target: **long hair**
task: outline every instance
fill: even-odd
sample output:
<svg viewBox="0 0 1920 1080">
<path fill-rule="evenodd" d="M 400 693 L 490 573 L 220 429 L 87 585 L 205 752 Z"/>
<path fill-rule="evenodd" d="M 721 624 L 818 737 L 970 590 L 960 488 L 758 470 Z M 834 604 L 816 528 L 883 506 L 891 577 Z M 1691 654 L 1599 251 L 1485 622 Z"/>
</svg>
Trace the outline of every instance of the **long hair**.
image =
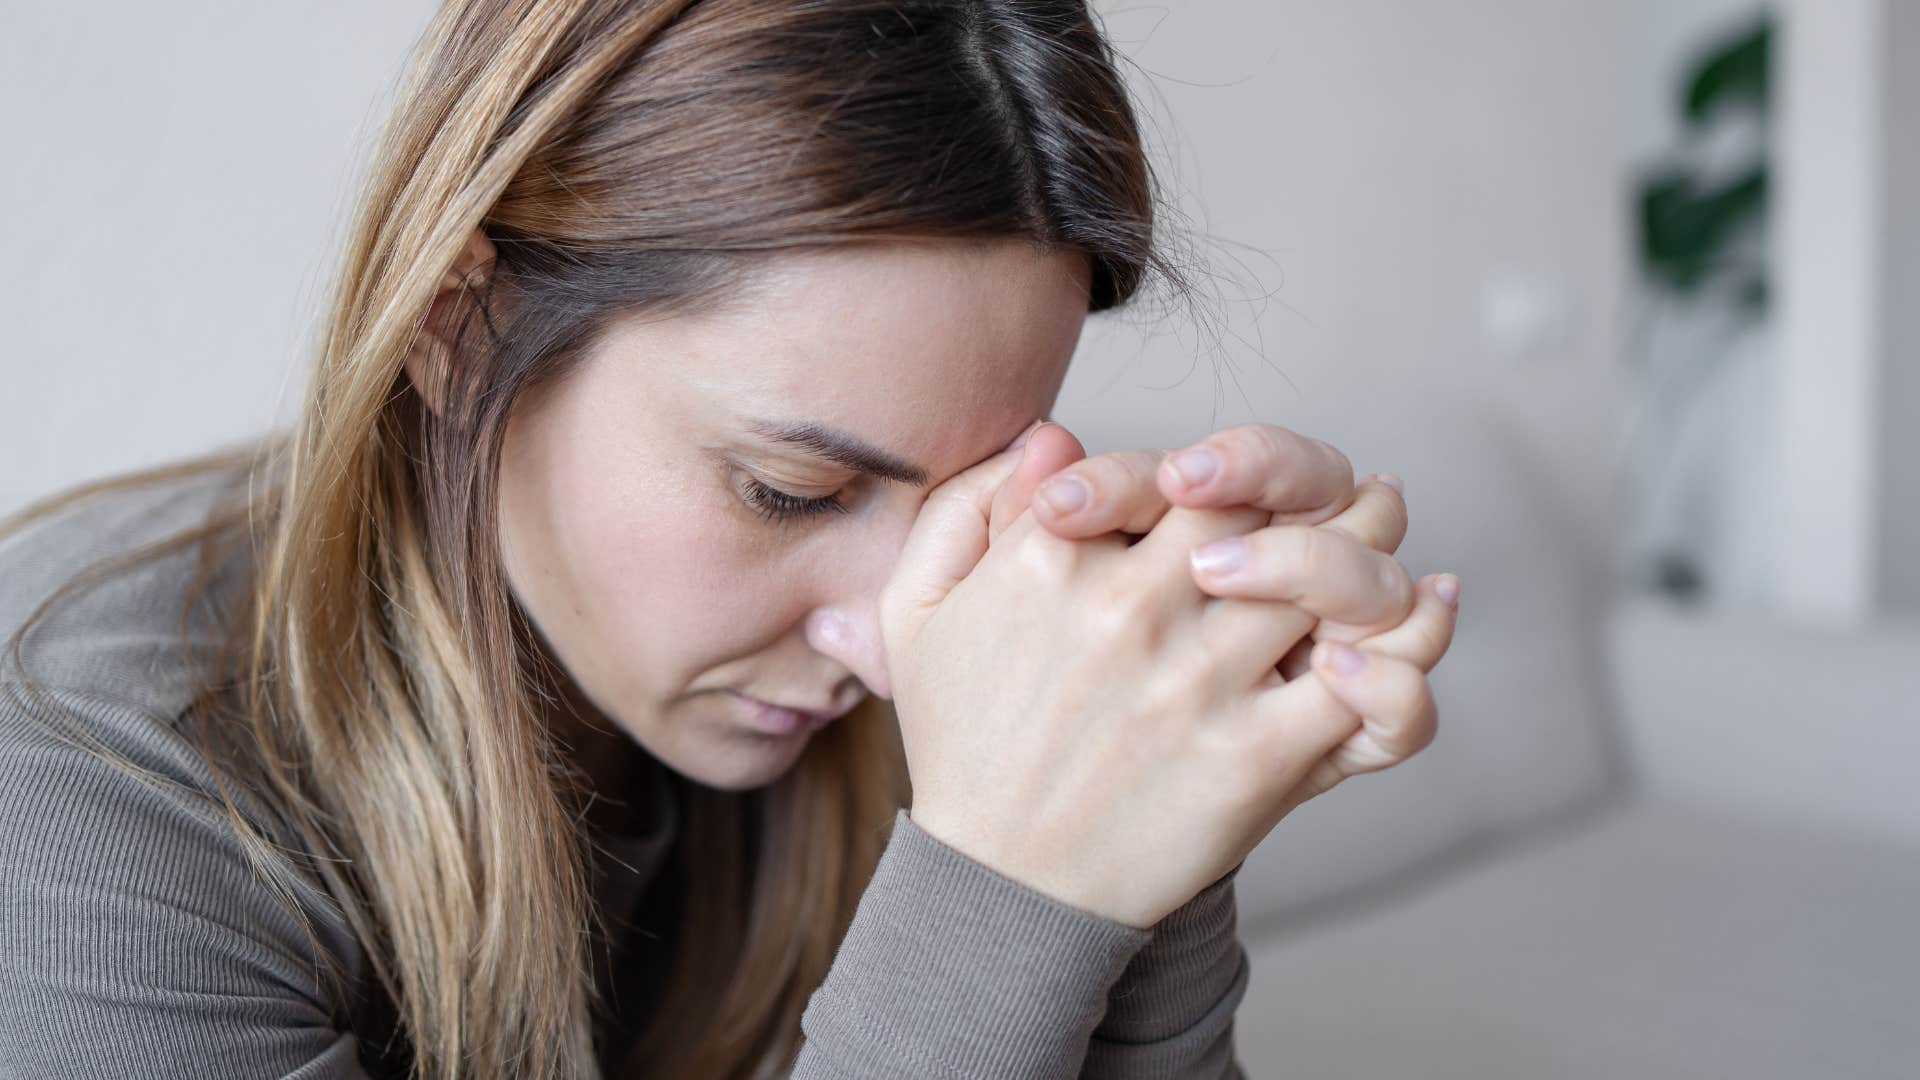
<svg viewBox="0 0 1920 1080">
<path fill-rule="evenodd" d="M 580 790 L 543 713 L 545 673 L 506 585 L 497 545 L 497 470 L 508 413 L 524 390 L 564 374 L 617 315 L 720 305 L 767 251 L 895 238 L 1019 238 L 1090 257 L 1092 312 L 1124 305 L 1152 274 L 1183 284 L 1154 241 L 1157 189 L 1113 54 L 1082 0 L 450 0 L 419 40 L 357 202 L 330 290 L 303 406 L 291 431 L 259 442 L 249 459 L 257 478 L 244 504 L 174 543 L 244 535 L 252 543 L 244 602 L 234 614 L 220 683 L 233 695 L 220 725 L 237 749 L 221 775 L 276 807 L 311 858 L 298 863 L 225 804 L 258 868 L 287 896 L 298 874 L 316 874 L 362 944 L 416 1076 L 597 1077 L 588 932 L 595 919 L 578 816 Z M 890 706 L 873 700 L 816 737 L 787 776 L 745 796 L 693 787 L 685 807 L 686 897 L 669 987 L 628 1065 L 651 1076 L 777 1076 L 799 1047 L 801 1010 L 825 974 L 909 788 Z M 498 260 L 473 300 L 433 410 L 403 369 L 440 282 L 476 227 L 495 243 Z M 91 486 L 89 493 L 179 474 L 178 468 Z"/>
</svg>

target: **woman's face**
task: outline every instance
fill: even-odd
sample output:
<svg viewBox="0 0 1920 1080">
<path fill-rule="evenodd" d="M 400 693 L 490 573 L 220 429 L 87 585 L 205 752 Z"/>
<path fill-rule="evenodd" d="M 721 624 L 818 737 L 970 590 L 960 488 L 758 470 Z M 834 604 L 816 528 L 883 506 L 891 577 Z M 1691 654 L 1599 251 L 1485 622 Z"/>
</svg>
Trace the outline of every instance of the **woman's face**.
<svg viewBox="0 0 1920 1080">
<path fill-rule="evenodd" d="M 1082 329 L 1088 296 L 1088 263 L 1077 252 L 1040 255 L 1022 241 L 952 242 L 865 244 L 774 256 L 745 301 L 724 312 L 617 320 L 573 370 L 515 402 L 500 466 L 500 539 L 509 582 L 546 642 L 592 705 L 667 766 L 709 786 L 738 791 L 771 783 L 794 763 L 813 729 L 773 734 L 743 697 L 838 714 L 871 693 L 891 697 L 877 614 L 878 597 L 929 489 L 999 450 L 1052 407 Z M 777 503 L 828 500 L 839 507 L 778 517 Z"/>
</svg>

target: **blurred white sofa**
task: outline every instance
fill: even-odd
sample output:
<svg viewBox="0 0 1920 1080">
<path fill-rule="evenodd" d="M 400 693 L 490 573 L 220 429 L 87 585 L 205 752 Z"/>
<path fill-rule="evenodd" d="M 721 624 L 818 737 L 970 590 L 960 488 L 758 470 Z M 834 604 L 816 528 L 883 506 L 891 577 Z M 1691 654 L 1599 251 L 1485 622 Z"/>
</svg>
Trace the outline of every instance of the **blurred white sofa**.
<svg viewBox="0 0 1920 1080">
<path fill-rule="evenodd" d="M 1737 1078 L 1741 1080 L 1920 1079 L 1920 621 L 1852 631 L 1797 627 L 1760 615 L 1681 609 L 1654 599 L 1621 599 L 1611 584 L 1604 498 L 1554 468 L 1498 408 L 1467 400 L 1356 437 L 1366 462 L 1405 462 L 1412 528 L 1398 555 L 1415 574 L 1453 569 L 1464 585 L 1455 644 L 1430 678 L 1440 705 L 1440 735 L 1423 753 L 1387 771 L 1356 777 L 1292 813 L 1247 860 L 1236 887 L 1253 974 L 1234 1026 L 1239 1057 L 1250 1078 L 1268 1078 Z"/>
<path fill-rule="evenodd" d="M 1920 1078 L 1920 623 L 1876 626 L 1871 632 L 1791 628 L 1762 617 L 1687 611 L 1648 598 L 1607 608 L 1599 653 L 1622 757 L 1590 756 L 1591 771 L 1561 800 L 1540 800 L 1528 784 L 1447 790 L 1448 770 L 1413 759 L 1391 771 L 1356 778 L 1292 814 L 1249 860 L 1240 880 L 1241 929 L 1254 969 L 1234 1030 L 1249 1077 L 1698 1078 Z M 1445 762 L 1450 738 L 1474 754 L 1511 727 L 1549 729 L 1539 714 L 1586 713 L 1542 692 L 1522 666 L 1527 622 L 1497 611 L 1471 635 L 1462 635 L 1433 678 L 1442 702 L 1442 735 L 1426 752 Z M 1431 818 L 1455 824 L 1490 799 L 1523 809 L 1436 837 Z M 1330 887 L 1302 885 L 1339 877 L 1341 849 L 1351 862 L 1395 852 Z M 1537 637 L 1573 640 L 1565 617 L 1530 623 Z M 1493 590 L 1464 571 L 1466 604 Z M 1413 852 L 1394 834 L 1404 828 L 1434 846 Z M 1548 771 L 1565 776 L 1565 752 L 1549 756 Z M 1459 660 L 1472 683 L 1442 675 Z"/>
</svg>

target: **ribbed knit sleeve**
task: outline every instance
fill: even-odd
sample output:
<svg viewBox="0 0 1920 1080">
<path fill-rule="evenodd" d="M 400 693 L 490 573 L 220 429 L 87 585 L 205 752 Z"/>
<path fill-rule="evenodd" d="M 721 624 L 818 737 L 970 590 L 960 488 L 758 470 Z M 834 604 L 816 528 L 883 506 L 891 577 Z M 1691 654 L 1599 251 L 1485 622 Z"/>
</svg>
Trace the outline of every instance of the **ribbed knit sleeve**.
<svg viewBox="0 0 1920 1080">
<path fill-rule="evenodd" d="M 189 745 L 161 719 L 113 699 L 61 690 L 38 700 L 14 684 L 0 684 L 0 1078 L 295 1077 L 301 1080 L 354 1080 L 364 1077 L 354 1037 L 338 1028 L 319 983 L 314 943 L 252 872 L 224 817 L 206 798 L 205 778 Z M 152 777 L 139 777 L 55 736 L 46 720 L 56 714 Z"/>
<path fill-rule="evenodd" d="M 1234 881 L 1242 863 L 1152 927 L 1153 938 L 1131 961 L 1110 992 L 1107 1012 L 1091 1037 L 1082 1076 L 1086 1080 L 1145 1080 L 1149 1078 L 1177 1078 L 1197 1080 L 1245 1080 L 1234 1054 L 1233 1015 L 1246 993 L 1251 971 L 1247 954 L 1237 934 L 1237 911 Z"/>
<path fill-rule="evenodd" d="M 1004 876 L 922 831 L 903 808 L 896 813 L 892 834 L 826 977 L 801 1016 L 804 1041 L 790 1075 L 793 1080 L 908 1077 L 955 1080 L 1066 1080 L 1080 1075 L 1090 1037 L 1107 1009 L 1108 991 L 1154 934 L 1074 908 Z"/>
</svg>

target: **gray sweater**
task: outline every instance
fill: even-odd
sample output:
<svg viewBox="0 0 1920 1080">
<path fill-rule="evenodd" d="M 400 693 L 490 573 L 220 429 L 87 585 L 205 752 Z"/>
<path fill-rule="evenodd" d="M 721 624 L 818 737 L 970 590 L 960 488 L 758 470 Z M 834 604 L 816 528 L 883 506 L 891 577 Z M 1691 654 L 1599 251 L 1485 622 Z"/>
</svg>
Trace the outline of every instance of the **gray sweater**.
<svg viewBox="0 0 1920 1080">
<path fill-rule="evenodd" d="M 0 1077 L 293 1077 L 314 1080 L 387 1074 L 369 1031 L 355 1029 L 366 999 L 336 1000 L 317 976 L 315 948 L 326 950 L 363 990 L 372 984 L 360 943 L 324 908 L 317 878 L 306 906 L 319 937 L 314 943 L 253 872 L 212 798 L 213 781 L 183 721 L 196 658 L 212 647 L 214 620 L 198 612 L 187 623 L 189 649 L 181 651 L 181 600 L 195 557 L 187 551 L 140 566 L 58 608 L 26 638 L 23 660 L 38 690 L 30 690 L 10 659 L 0 660 Z M 1148 931 L 1119 924 L 1066 905 L 1008 879 L 921 831 L 902 808 L 851 926 L 803 1016 L 804 1043 L 790 1073 L 795 1080 L 837 1078 L 1244 1077 L 1233 1055 L 1233 1016 L 1250 974 L 1237 931 L 1232 872 Z M 0 635 L 9 635 L 54 587 L 92 561 L 199 521 L 219 491 L 206 477 L 89 499 L 0 542 Z M 594 865 L 595 895 L 611 926 L 645 938 L 649 891 L 679 825 L 663 764 L 645 827 L 607 841 L 608 859 Z M 170 781 L 149 784 L 55 734 L 56 730 L 104 748 Z M 644 950 L 622 949 L 630 972 L 653 967 Z M 242 796 L 241 807 L 253 821 L 268 818 Z"/>
</svg>

